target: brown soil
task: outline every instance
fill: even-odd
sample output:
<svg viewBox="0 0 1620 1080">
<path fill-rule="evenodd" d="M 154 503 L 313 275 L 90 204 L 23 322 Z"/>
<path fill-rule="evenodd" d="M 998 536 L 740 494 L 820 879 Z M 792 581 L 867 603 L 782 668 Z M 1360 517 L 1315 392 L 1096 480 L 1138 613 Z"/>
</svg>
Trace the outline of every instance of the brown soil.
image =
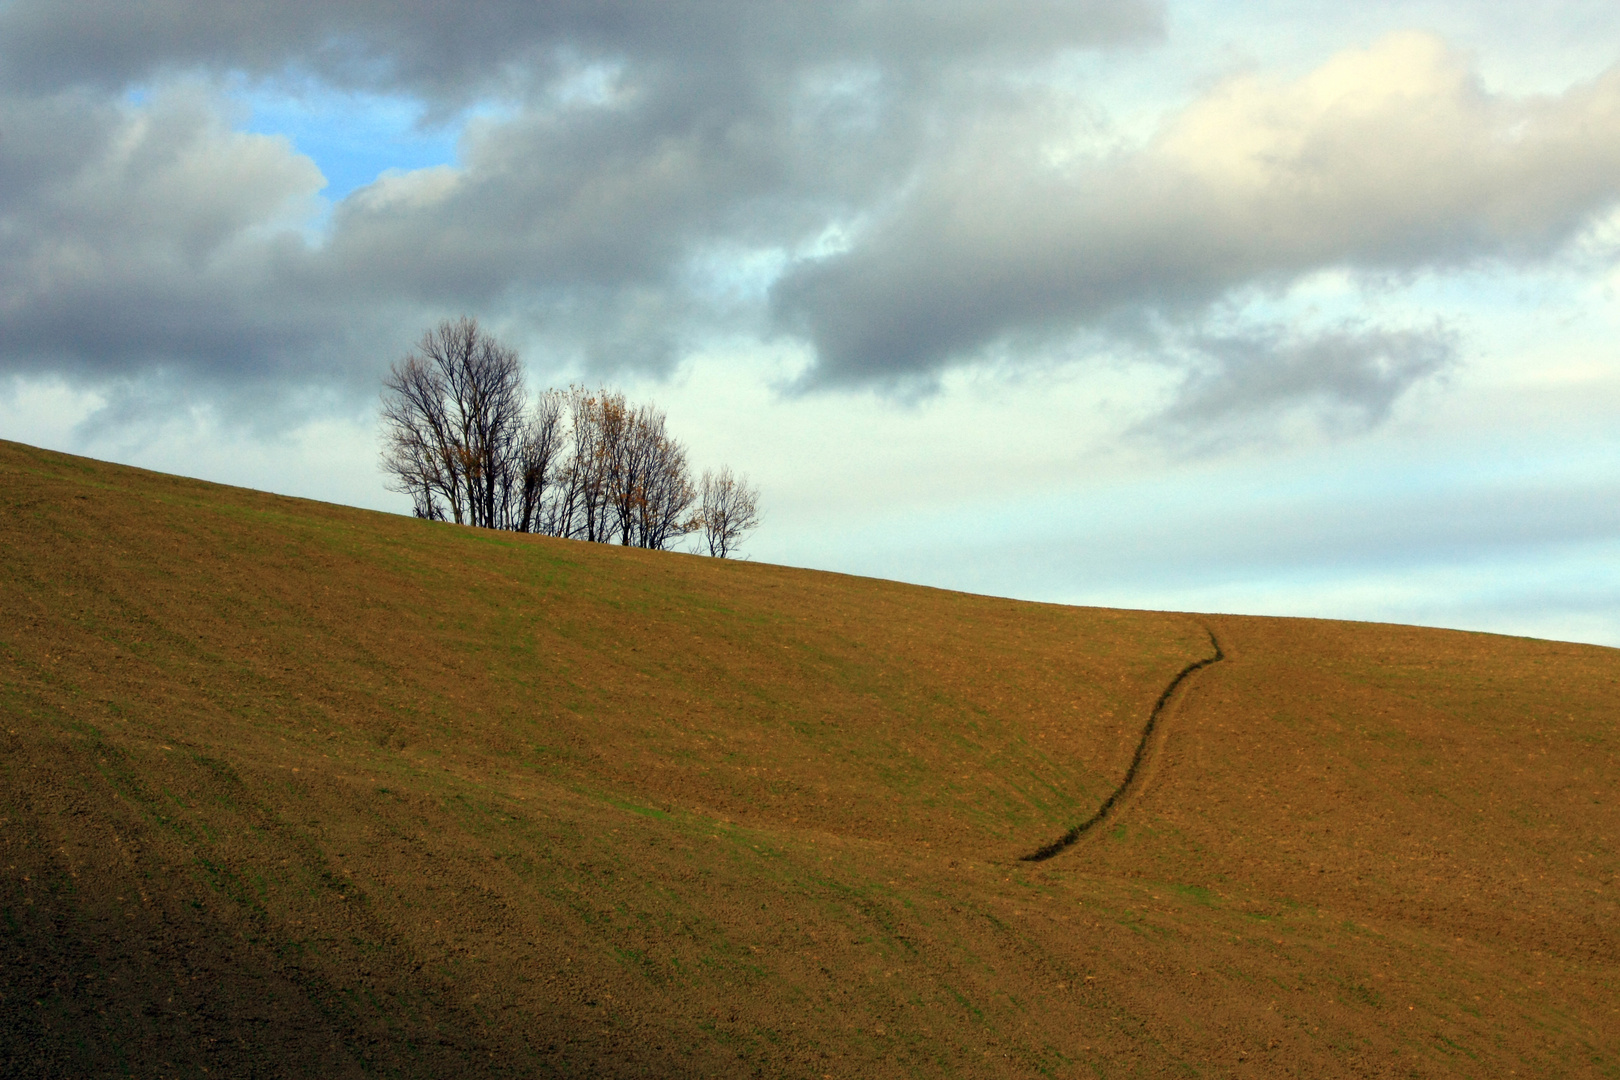
<svg viewBox="0 0 1620 1080">
<path fill-rule="evenodd" d="M 1616 893 L 1620 651 L 1383 625 L 1079 609 L 1004 601 L 806 571 L 468 530 L 215 486 L 0 443 L 0 1074 L 8 1076 L 1401 1076 L 1612 1075 L 1620 1070 L 1620 935 Z M 1133 779 L 1102 822 L 1046 862 L 1021 859 L 1097 813 L 1128 772 L 1155 704 L 1181 670 L 1209 655 L 1212 631 L 1225 657 L 1188 675 L 1165 702 Z"/>
</svg>

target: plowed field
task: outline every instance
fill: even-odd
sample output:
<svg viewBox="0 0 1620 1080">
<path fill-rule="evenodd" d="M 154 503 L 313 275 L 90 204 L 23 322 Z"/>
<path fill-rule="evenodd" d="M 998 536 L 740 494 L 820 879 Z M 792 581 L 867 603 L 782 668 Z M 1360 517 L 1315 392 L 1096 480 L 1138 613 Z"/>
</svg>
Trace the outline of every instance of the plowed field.
<svg viewBox="0 0 1620 1080">
<path fill-rule="evenodd" d="M 1594 647 L 1383 625 L 1071 608 L 1005 601 L 801 570 L 476 531 L 206 484 L 0 443 L 0 1074 L 10 1077 L 489 1076 L 1610 1076 L 1620 1072 L 1620 652 Z M 1048 859 L 1026 857 L 1093 817 L 1114 796 L 1105 816 Z"/>
</svg>

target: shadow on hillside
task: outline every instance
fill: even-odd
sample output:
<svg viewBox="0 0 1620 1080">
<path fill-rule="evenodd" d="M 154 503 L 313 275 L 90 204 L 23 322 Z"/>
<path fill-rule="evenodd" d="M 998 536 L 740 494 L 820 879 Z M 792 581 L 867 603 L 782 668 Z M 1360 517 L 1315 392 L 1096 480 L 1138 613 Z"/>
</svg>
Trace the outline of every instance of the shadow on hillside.
<svg viewBox="0 0 1620 1080">
<path fill-rule="evenodd" d="M 495 1077 L 549 1075 L 682 1075 L 689 1071 L 671 1050 L 634 1038 L 583 1006 L 579 1015 L 517 1015 L 517 1010 L 453 997 L 457 984 L 424 970 L 401 950 L 351 934 L 358 924 L 335 921 L 296 940 L 235 902 L 221 904 L 193 867 L 163 864 L 161 851 L 134 838 L 121 853 L 135 858 L 72 859 L 73 792 L 58 800 L 36 783 L 12 786 L 0 815 L 0 908 L 0 1075 L 10 1078 L 110 1076 L 279 1077 Z M 37 777 L 63 775 L 38 761 L 18 768 Z M 60 828 L 42 831 L 38 824 L 55 819 Z"/>
</svg>

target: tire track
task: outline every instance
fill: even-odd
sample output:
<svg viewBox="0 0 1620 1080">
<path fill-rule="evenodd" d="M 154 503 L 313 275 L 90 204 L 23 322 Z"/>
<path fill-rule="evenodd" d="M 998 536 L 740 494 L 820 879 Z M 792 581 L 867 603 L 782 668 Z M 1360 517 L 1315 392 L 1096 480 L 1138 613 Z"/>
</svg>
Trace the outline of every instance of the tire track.
<svg viewBox="0 0 1620 1080">
<path fill-rule="evenodd" d="M 1205 627 L 1215 655 L 1188 664 L 1177 673 L 1161 694 L 1150 713 L 1132 760 L 1120 784 L 1101 805 L 1091 818 L 1072 828 L 1061 837 L 1029 854 L 1020 857 L 1020 861 L 1033 862 L 1045 861 L 1064 851 L 1090 830 L 1105 820 L 1123 797 L 1133 788 L 1148 754 L 1148 749 L 1160 717 L 1177 689 L 1185 679 L 1201 669 L 1219 662 L 1225 658 L 1221 645 L 1212 630 Z"/>
</svg>

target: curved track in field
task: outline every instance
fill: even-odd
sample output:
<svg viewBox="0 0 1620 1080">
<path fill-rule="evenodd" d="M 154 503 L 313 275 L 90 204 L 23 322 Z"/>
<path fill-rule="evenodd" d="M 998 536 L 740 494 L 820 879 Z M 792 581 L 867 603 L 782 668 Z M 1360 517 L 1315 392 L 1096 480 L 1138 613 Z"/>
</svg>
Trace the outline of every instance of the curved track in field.
<svg viewBox="0 0 1620 1080">
<path fill-rule="evenodd" d="M 1175 692 L 1186 679 L 1198 671 L 1221 661 L 1226 657 L 1213 632 L 1205 627 L 1215 655 L 1188 664 L 1177 673 L 1161 694 L 1150 713 L 1132 760 L 1121 782 L 1090 818 L 1072 828 L 1064 835 L 1031 853 L 1020 857 L 1021 861 L 1038 862 L 1047 860 L 1067 849 L 1089 831 L 1107 819 L 1119 803 L 1135 786 L 1148 755 L 1151 742 L 1159 720 Z"/>
</svg>

